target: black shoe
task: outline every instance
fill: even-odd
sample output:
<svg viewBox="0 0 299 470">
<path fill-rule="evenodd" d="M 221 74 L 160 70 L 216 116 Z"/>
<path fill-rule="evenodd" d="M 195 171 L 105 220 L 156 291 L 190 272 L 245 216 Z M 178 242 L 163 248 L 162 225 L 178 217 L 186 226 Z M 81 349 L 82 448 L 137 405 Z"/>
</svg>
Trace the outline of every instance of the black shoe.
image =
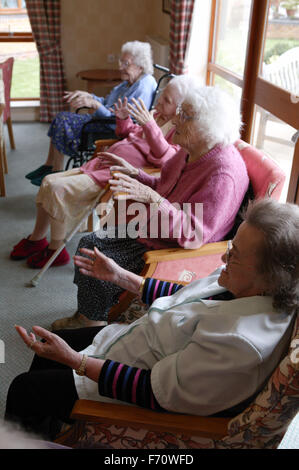
<svg viewBox="0 0 299 470">
<path fill-rule="evenodd" d="M 63 170 L 58 170 L 60 171 L 52 171 L 41 176 L 37 178 L 33 179 L 31 179 L 31 184 L 38 186 L 40 186 L 42 182 L 43 178 L 49 174 L 52 174 L 57 173 Z"/>
<path fill-rule="evenodd" d="M 43 165 L 31 172 L 26 175 L 25 174 L 25 178 L 30 179 L 30 180 L 38 178 L 42 176 L 44 176 L 52 172 L 52 166 L 44 165 Z"/>
</svg>

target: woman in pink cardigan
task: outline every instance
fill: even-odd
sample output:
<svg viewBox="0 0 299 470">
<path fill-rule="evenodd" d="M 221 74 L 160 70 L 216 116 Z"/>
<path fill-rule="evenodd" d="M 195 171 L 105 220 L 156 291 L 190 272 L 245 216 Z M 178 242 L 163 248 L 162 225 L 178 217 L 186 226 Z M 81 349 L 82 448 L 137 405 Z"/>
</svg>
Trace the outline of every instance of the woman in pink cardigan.
<svg viewBox="0 0 299 470">
<path fill-rule="evenodd" d="M 113 211 L 111 216 L 112 224 L 106 228 L 82 238 L 78 247 L 78 254 L 83 248 L 92 250 L 96 248 L 128 270 L 137 274 L 141 272 L 144 265 L 142 256 L 146 250 L 173 247 L 198 248 L 204 243 L 222 240 L 232 228 L 238 211 L 248 188 L 249 180 L 245 164 L 234 143 L 239 138 L 240 120 L 240 113 L 231 97 L 216 87 L 198 87 L 189 90 L 173 121 L 175 128 L 173 142 L 181 147 L 175 156 L 166 162 L 162 168 L 160 177 L 156 178 L 131 166 L 118 157 L 110 153 L 101 153 L 104 163 L 110 163 L 114 177 L 109 182 L 119 204 L 123 204 L 123 212 L 118 212 L 118 225 L 113 224 Z M 85 276 L 75 267 L 75 279 L 78 289 L 78 311 L 71 317 L 58 320 L 52 324 L 52 330 L 89 326 L 99 326 L 106 323 L 109 310 L 117 301 L 123 289 L 111 283 Z M 120 220 L 124 215 L 137 213 L 139 214 L 124 225 Z M 125 208 L 127 200 L 135 201 Z"/>
<path fill-rule="evenodd" d="M 84 215 L 89 207 L 93 205 L 101 190 L 105 187 L 110 176 L 109 166 L 103 164 L 99 158 L 94 158 L 81 167 L 67 171 L 51 174 L 44 178 L 36 199 L 37 211 L 35 226 L 32 233 L 28 237 L 23 239 L 15 246 L 10 255 L 11 259 L 18 260 L 27 258 L 27 264 L 31 267 L 40 269 L 44 266 L 56 249 L 61 246 L 66 235 Z M 128 104 L 126 99 L 115 106 L 115 112 L 117 119 L 116 133 L 123 139 L 111 146 L 110 151 L 128 161 L 136 168 L 148 166 L 160 167 L 178 151 L 178 146 L 171 141 L 174 130 L 170 120 L 175 114 L 177 106 L 183 100 L 186 93 L 194 81 L 192 77 L 184 75 L 173 78 L 168 84 L 160 96 L 155 109 L 155 115 L 150 114 L 142 101 L 138 104 L 135 100 L 135 107 Z M 68 263 L 70 259 L 68 251 L 64 248 L 51 266 L 60 266 Z M 135 125 L 129 116 L 129 112 L 140 123 Z M 50 225 L 51 237 L 49 245 L 46 237 Z"/>
</svg>

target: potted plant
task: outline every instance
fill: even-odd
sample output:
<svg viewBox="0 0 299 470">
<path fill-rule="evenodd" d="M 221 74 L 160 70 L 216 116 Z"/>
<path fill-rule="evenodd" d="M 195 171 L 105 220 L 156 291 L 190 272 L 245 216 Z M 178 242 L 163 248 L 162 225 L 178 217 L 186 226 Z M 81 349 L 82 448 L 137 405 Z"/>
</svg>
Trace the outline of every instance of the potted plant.
<svg viewBox="0 0 299 470">
<path fill-rule="evenodd" d="M 289 17 L 294 17 L 298 8 L 299 4 L 299 0 L 289 0 L 282 2 L 280 5 L 286 9 L 287 15 Z"/>
</svg>

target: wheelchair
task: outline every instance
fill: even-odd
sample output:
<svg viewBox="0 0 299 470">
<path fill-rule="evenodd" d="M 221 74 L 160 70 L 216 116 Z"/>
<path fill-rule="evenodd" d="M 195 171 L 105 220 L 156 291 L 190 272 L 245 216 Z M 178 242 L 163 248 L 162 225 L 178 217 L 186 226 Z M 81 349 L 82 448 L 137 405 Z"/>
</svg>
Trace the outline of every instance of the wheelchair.
<svg viewBox="0 0 299 470">
<path fill-rule="evenodd" d="M 115 116 L 107 118 L 93 118 L 82 126 L 81 137 L 78 149 L 78 154 L 69 158 L 66 164 L 65 170 L 72 168 L 76 168 L 80 167 L 89 160 L 94 153 L 96 148 L 95 143 L 96 140 L 105 139 L 114 139 L 118 137 L 115 134 L 116 120 Z M 169 69 L 163 66 L 154 63 L 154 68 L 162 72 L 163 73 L 158 80 L 156 89 L 153 96 L 151 104 L 149 109 L 152 110 L 161 90 L 161 84 L 175 77 L 175 75 L 171 73 Z M 101 131 L 97 130 L 97 126 L 100 122 L 103 129 Z M 80 108 L 75 111 L 77 113 L 84 108 Z"/>
</svg>

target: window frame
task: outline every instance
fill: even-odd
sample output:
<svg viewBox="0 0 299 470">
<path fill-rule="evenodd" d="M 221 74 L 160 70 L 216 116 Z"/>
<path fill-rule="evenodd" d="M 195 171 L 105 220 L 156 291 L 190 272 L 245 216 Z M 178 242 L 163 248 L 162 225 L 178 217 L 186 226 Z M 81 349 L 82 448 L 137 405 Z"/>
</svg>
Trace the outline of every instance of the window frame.
<svg viewBox="0 0 299 470">
<path fill-rule="evenodd" d="M 255 117 L 255 105 L 260 106 L 294 128 L 299 130 L 299 103 L 293 103 L 289 92 L 273 84 L 262 78 L 259 74 L 261 69 L 264 53 L 264 45 L 270 4 L 269 0 L 252 0 L 245 65 L 243 77 L 222 66 L 215 63 L 215 46 L 217 39 L 219 19 L 221 14 L 221 6 L 222 0 L 212 0 L 210 31 L 208 55 L 207 74 L 206 81 L 207 85 L 213 85 L 215 74 L 242 88 L 241 105 L 242 120 L 244 124 L 241 134 L 241 138 L 248 143 L 252 142 Z M 287 201 L 299 203 L 299 139 L 295 145 L 287 197 Z"/>
</svg>

